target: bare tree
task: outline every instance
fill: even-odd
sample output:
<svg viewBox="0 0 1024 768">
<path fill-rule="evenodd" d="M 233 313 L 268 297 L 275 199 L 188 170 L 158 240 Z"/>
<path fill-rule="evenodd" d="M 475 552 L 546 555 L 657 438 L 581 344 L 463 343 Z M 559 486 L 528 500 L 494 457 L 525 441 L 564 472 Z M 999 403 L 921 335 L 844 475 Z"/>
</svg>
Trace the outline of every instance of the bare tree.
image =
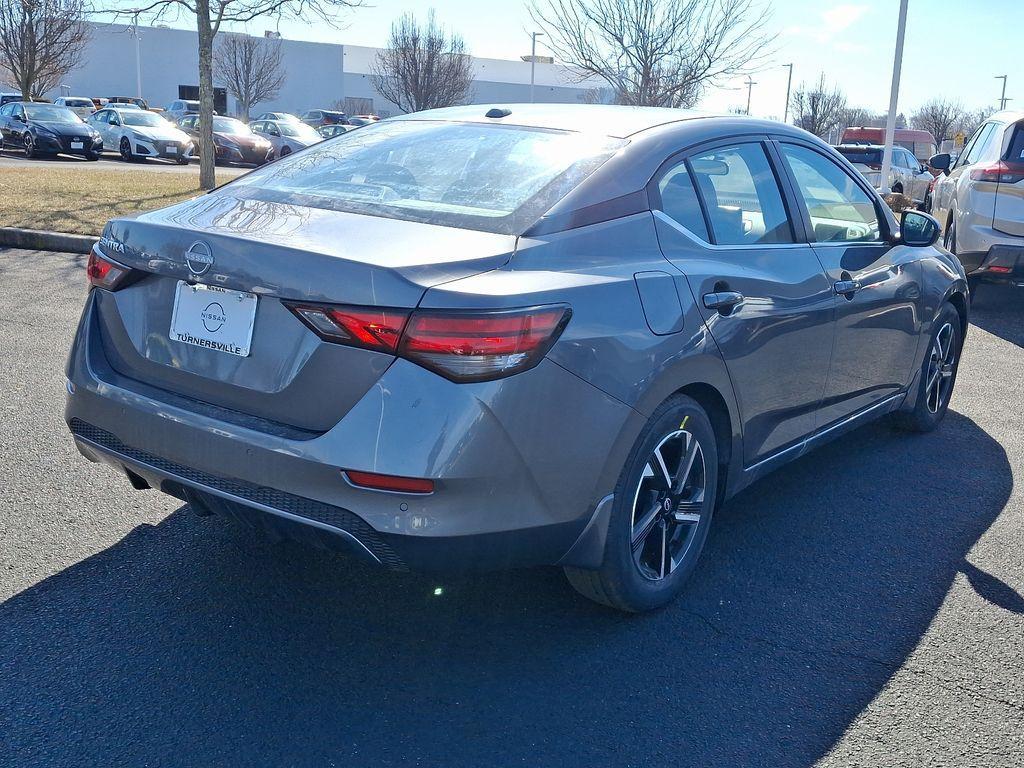
<svg viewBox="0 0 1024 768">
<path fill-rule="evenodd" d="M 964 116 L 958 129 L 964 133 L 965 139 L 969 138 L 996 110 L 990 107 L 983 107 L 976 110 L 965 112 Z"/>
<path fill-rule="evenodd" d="M 223 83 L 238 102 L 241 119 L 248 121 L 250 108 L 261 102 L 275 99 L 287 78 L 282 65 L 280 41 L 240 34 L 226 34 L 216 47 L 214 53 L 214 76 Z"/>
<path fill-rule="evenodd" d="M 141 17 L 152 19 L 187 17 L 196 24 L 198 36 L 200 122 L 200 188 L 210 189 L 215 186 L 215 155 L 212 128 L 214 105 L 213 78 L 213 42 L 224 24 L 247 23 L 265 15 L 281 19 L 300 19 L 308 23 L 311 18 L 318 18 L 328 24 L 334 24 L 336 12 L 361 5 L 361 0 L 128 0 L 142 4 L 127 8 L 122 0 L 95 0 L 108 6 L 105 11 L 117 17 L 131 17 L 137 21 Z"/>
<path fill-rule="evenodd" d="M 429 11 L 425 25 L 421 25 L 411 13 L 402 14 L 392 25 L 387 47 L 378 53 L 371 67 L 371 82 L 378 92 L 406 113 L 464 103 L 470 97 L 473 79 L 472 62 L 462 37 L 455 33 L 449 33 L 437 24 L 434 12 Z"/>
<path fill-rule="evenodd" d="M 963 120 L 965 115 L 964 107 L 960 102 L 943 98 L 935 98 L 922 105 L 911 117 L 911 123 L 915 129 L 929 131 L 934 137 L 937 145 L 941 146 L 944 141 L 953 137 Z"/>
<path fill-rule="evenodd" d="M 817 83 L 811 86 L 802 82 L 791 98 L 791 113 L 794 117 L 794 124 L 820 137 L 827 138 L 830 132 L 840 127 L 846 112 L 846 96 L 836 87 L 828 87 L 824 74 L 821 74 Z"/>
<path fill-rule="evenodd" d="M 530 15 L 546 36 L 546 44 L 563 63 L 578 72 L 581 80 L 595 75 L 609 83 L 619 104 L 691 108 L 706 88 L 725 78 L 747 73 L 769 56 L 774 36 L 763 31 L 771 14 L 751 0 L 543 0 L 529 0 Z"/>
<path fill-rule="evenodd" d="M 23 99 L 41 95 L 58 86 L 67 73 L 80 64 L 83 50 L 89 38 L 89 29 L 83 22 L 84 6 L 82 0 L 1 0 L 0 5 L 0 71 L 8 72 L 13 84 L 20 89 Z"/>
</svg>

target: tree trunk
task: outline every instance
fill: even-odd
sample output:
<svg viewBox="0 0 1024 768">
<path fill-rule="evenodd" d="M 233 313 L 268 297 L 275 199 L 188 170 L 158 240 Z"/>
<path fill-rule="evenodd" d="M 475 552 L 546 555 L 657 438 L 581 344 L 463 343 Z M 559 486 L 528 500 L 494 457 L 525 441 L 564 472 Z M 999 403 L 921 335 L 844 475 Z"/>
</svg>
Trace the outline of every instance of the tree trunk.
<svg viewBox="0 0 1024 768">
<path fill-rule="evenodd" d="M 199 42 L 199 94 L 200 108 L 199 112 L 200 144 L 199 148 L 200 158 L 200 188 L 206 190 L 216 187 L 215 172 L 215 147 L 212 128 L 214 105 L 213 76 L 213 48 L 214 32 L 211 26 L 209 0 L 199 0 L 196 7 Z"/>
</svg>

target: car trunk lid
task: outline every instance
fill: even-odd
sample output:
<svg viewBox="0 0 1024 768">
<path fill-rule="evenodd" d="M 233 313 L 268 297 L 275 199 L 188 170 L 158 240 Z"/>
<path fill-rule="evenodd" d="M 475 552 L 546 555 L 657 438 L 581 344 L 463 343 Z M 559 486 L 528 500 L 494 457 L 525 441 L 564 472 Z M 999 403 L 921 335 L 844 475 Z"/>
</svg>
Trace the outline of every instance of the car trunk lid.
<svg viewBox="0 0 1024 768">
<path fill-rule="evenodd" d="M 224 189 L 163 210 L 112 222 L 99 246 L 108 257 L 140 271 L 141 279 L 113 293 L 97 296 L 97 311 L 106 358 L 119 375 L 158 389 L 260 419 L 312 431 L 328 430 L 373 385 L 394 359 L 389 354 L 322 342 L 282 302 L 295 301 L 412 309 L 429 287 L 502 266 L 510 258 L 516 239 L 510 236 L 241 198 Z M 188 290 L 192 282 L 226 290 L 231 301 L 243 293 L 256 295 L 249 355 L 241 356 L 172 338 L 171 327 L 179 290 Z"/>
</svg>

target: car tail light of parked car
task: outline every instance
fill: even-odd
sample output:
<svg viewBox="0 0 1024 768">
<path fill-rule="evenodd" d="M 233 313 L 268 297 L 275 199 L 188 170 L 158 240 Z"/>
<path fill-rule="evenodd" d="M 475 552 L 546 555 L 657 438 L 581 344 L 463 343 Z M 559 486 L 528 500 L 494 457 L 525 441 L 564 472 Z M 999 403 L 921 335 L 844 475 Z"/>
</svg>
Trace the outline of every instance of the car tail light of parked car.
<svg viewBox="0 0 1024 768">
<path fill-rule="evenodd" d="M 977 181 L 996 182 L 1007 184 L 1014 184 L 1024 180 L 1024 163 L 1010 162 L 1000 160 L 992 163 L 978 166 L 970 171 L 970 180 Z"/>
<path fill-rule="evenodd" d="M 100 254 L 94 247 L 88 257 L 86 272 L 89 283 L 93 286 L 109 290 L 114 290 L 125 283 L 126 278 L 131 274 L 133 270 L 108 259 Z"/>
<path fill-rule="evenodd" d="M 572 314 L 567 306 L 545 306 L 525 309 L 473 312 L 442 310 L 418 310 L 411 313 L 398 309 L 314 305 L 287 303 L 288 308 L 323 340 L 398 355 L 454 381 L 484 381 L 500 378 L 529 369 L 540 360 L 562 332 Z"/>
</svg>

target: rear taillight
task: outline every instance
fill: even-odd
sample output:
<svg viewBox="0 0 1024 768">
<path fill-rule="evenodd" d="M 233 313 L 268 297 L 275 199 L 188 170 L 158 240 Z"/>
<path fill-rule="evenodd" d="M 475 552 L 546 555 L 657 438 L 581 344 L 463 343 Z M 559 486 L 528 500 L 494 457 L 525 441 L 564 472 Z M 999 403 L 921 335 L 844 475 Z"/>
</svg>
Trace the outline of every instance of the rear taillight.
<svg viewBox="0 0 1024 768">
<path fill-rule="evenodd" d="M 367 307 L 354 307 L 322 305 L 288 304 L 288 308 L 294 313 L 312 330 L 325 340 L 394 354 L 397 349 L 402 330 L 408 318 L 408 311 Z"/>
<path fill-rule="evenodd" d="M 570 309 L 563 305 L 492 311 L 424 310 L 408 311 L 396 309 L 289 303 L 285 305 L 323 340 L 393 354 L 405 358 L 456 382 L 488 381 L 530 369 L 540 361 L 560 335 L 571 315 Z"/>
<path fill-rule="evenodd" d="M 997 162 L 973 167 L 970 172 L 970 179 L 974 181 L 981 181 L 1014 184 L 1024 180 L 1024 163 L 997 161 Z"/>
<path fill-rule="evenodd" d="M 401 341 L 399 354 L 454 381 L 481 381 L 499 378 L 531 368 L 541 359 L 560 334 L 570 316 L 569 308 L 562 306 L 548 306 L 515 311 L 470 313 L 425 310 L 415 312 L 411 317 Z"/>
<path fill-rule="evenodd" d="M 124 283 L 133 270 L 109 259 L 103 255 L 94 247 L 90 252 L 87 263 L 86 272 L 89 283 L 93 286 L 109 290 L 114 290 Z"/>
</svg>

